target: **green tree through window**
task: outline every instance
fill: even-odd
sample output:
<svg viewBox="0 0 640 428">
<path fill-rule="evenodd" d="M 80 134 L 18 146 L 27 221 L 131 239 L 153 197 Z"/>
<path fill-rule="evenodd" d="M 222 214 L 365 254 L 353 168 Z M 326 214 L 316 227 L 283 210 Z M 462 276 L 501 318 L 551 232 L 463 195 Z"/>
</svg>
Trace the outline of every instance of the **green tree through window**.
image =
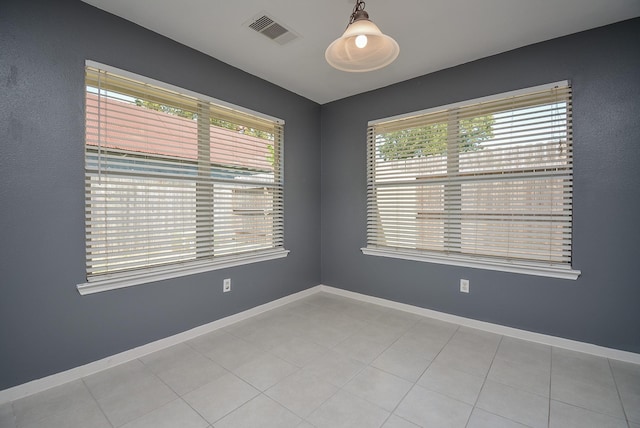
<svg viewBox="0 0 640 428">
<path fill-rule="evenodd" d="M 430 125 L 385 133 L 381 135 L 382 141 L 379 147 L 380 155 L 385 161 L 409 159 L 435 155 L 441 155 L 447 153 L 447 141 L 448 123 L 436 123 Z M 466 119 L 459 120 L 459 143 L 461 152 L 477 151 L 481 149 L 480 143 L 492 139 L 494 121 L 493 114 Z"/>
</svg>

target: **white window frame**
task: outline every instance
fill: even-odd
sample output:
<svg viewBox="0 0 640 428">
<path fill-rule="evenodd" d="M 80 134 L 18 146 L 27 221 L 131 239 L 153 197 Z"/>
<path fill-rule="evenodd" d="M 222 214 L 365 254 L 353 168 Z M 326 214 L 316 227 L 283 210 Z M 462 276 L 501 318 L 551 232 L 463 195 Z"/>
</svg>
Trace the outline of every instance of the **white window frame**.
<svg viewBox="0 0 640 428">
<path fill-rule="evenodd" d="M 370 121 L 368 125 L 367 176 L 368 195 L 367 204 L 368 208 L 367 219 L 367 247 L 361 248 L 362 254 L 408 260 L 516 273 L 574 280 L 580 275 L 580 271 L 572 268 L 571 261 L 567 263 L 527 260 L 485 256 L 481 254 L 469 254 L 457 253 L 450 248 L 444 251 L 436 251 L 406 247 L 385 245 L 384 239 L 379 238 L 380 231 L 384 229 L 378 217 L 376 195 L 378 183 L 376 173 L 376 126 L 385 126 L 392 122 L 407 120 L 415 125 L 415 119 L 437 113 L 444 112 L 444 118 L 451 115 L 446 112 L 460 111 L 468 106 L 475 106 L 485 103 L 512 98 L 565 86 L 570 88 L 570 82 L 562 81 L 544 85 L 503 93 L 396 116 Z M 569 105 L 568 123 L 569 129 L 569 144 L 571 144 L 571 118 Z M 447 142 L 447 152 L 449 152 L 451 142 Z M 447 204 L 446 195 L 443 204 Z M 569 171 L 572 177 L 572 166 Z"/>
<path fill-rule="evenodd" d="M 284 248 L 284 208 L 282 195 L 284 191 L 283 166 L 284 157 L 283 148 L 283 137 L 272 155 L 278 158 L 274 161 L 276 166 L 275 181 L 271 186 L 278 191 L 279 210 L 274 215 L 274 247 L 229 254 L 230 249 L 220 255 L 205 258 L 199 257 L 195 260 L 142 267 L 130 270 L 90 276 L 88 269 L 87 281 L 76 286 L 79 293 L 83 295 L 126 287 L 236 266 L 287 257 L 289 251 Z M 87 59 L 86 66 L 175 93 L 196 99 L 201 102 L 224 108 L 273 123 L 281 130 L 284 126 L 283 120 L 228 103 L 214 98 L 93 61 Z M 237 215 L 254 216 L 262 212 L 260 207 L 246 206 L 253 194 L 260 196 L 255 190 L 239 194 L 238 198 L 244 198 L 239 202 L 235 199 L 231 199 L 233 212 L 245 212 Z M 87 217 L 87 234 L 91 218 Z M 262 194 L 262 198 L 269 197 L 270 193 Z M 85 174 L 88 178 L 90 173 L 88 169 Z M 89 253 L 86 262 L 90 262 Z M 91 203 L 88 196 L 87 203 Z M 248 190 L 254 189 L 248 186 Z"/>
</svg>

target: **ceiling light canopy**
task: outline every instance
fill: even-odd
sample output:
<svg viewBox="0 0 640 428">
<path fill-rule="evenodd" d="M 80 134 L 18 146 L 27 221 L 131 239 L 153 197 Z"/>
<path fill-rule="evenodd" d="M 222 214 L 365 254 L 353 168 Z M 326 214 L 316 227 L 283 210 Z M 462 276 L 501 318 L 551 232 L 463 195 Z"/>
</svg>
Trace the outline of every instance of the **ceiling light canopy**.
<svg viewBox="0 0 640 428">
<path fill-rule="evenodd" d="M 394 61 L 399 53 L 399 46 L 394 39 L 384 34 L 380 30 L 369 18 L 368 13 L 364 10 L 365 2 L 361 0 L 356 0 L 356 4 L 350 18 L 349 23 L 343 35 L 330 44 L 325 53 L 325 58 L 330 65 L 339 70 L 351 72 L 366 72 L 382 68 Z"/>
</svg>

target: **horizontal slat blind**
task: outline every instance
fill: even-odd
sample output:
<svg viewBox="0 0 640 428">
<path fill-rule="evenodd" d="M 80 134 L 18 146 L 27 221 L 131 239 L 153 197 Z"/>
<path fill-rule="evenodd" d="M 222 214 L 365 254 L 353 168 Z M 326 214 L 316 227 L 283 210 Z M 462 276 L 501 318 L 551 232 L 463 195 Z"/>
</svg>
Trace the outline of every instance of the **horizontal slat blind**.
<svg viewBox="0 0 640 428">
<path fill-rule="evenodd" d="M 507 260 L 522 263 L 544 263 L 557 266 L 571 266 L 572 202 L 572 154 L 571 89 L 568 83 L 483 101 L 396 119 L 376 121 L 368 129 L 368 204 L 367 247 L 373 249 L 419 250 L 425 252 Z"/>
<path fill-rule="evenodd" d="M 282 165 L 283 124 L 277 122 L 99 69 L 86 66 L 86 142 L 85 146 L 86 256 L 87 277 L 90 282 L 108 275 L 124 275 L 159 266 L 197 262 L 222 256 L 244 255 L 283 247 L 283 188 Z"/>
</svg>

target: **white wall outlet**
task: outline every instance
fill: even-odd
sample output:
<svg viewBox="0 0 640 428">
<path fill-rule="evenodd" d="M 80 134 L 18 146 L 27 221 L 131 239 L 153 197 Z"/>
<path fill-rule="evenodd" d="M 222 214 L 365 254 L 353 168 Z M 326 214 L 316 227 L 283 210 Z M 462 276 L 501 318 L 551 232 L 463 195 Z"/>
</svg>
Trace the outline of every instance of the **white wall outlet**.
<svg viewBox="0 0 640 428">
<path fill-rule="evenodd" d="M 460 292 L 465 293 L 469 293 L 469 289 L 470 281 L 467 279 L 460 279 Z"/>
<path fill-rule="evenodd" d="M 231 291 L 231 279 L 229 278 L 223 280 L 223 292 L 226 292 L 224 293 Z"/>
</svg>

